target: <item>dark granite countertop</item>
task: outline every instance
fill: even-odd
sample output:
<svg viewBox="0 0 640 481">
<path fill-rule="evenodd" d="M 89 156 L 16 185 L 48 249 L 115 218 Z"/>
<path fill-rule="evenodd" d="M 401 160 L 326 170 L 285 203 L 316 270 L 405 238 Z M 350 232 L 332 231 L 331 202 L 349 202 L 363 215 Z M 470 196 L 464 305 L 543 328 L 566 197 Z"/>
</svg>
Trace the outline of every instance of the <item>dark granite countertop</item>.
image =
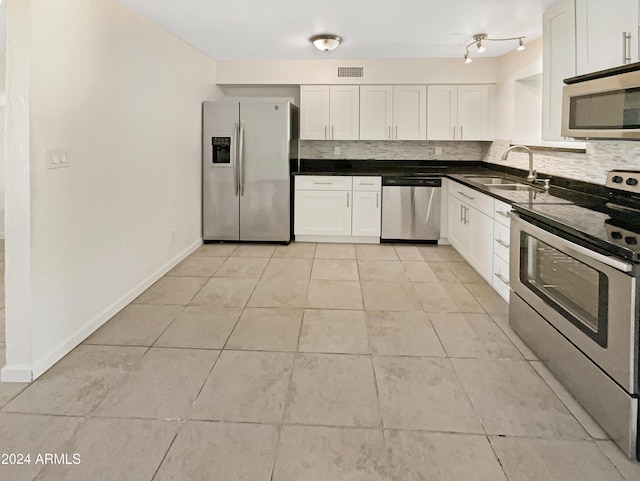
<svg viewBox="0 0 640 481">
<path fill-rule="evenodd" d="M 547 191 L 541 188 L 531 191 L 512 191 L 486 187 L 482 184 L 471 180 L 468 176 L 493 176 L 507 178 L 519 183 L 527 184 L 526 177 L 527 171 L 478 161 L 430 161 L 418 160 L 408 161 L 386 160 L 345 160 L 301 159 L 300 170 L 293 175 L 355 175 L 360 176 L 373 175 L 386 177 L 393 176 L 439 176 L 449 178 L 488 195 L 511 204 L 554 203 L 573 202 L 583 204 L 597 203 L 608 196 L 604 186 L 558 177 L 540 174 L 539 178 L 551 178 L 551 188 Z"/>
</svg>

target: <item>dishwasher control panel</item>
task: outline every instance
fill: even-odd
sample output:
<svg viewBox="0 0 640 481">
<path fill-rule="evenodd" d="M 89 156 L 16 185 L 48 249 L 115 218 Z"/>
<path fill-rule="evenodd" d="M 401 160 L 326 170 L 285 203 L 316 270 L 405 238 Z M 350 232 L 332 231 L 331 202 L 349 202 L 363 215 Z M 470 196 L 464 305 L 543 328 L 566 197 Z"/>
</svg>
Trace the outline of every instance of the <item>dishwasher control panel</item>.
<svg viewBox="0 0 640 481">
<path fill-rule="evenodd" d="M 442 183 L 442 179 L 439 177 L 383 177 L 383 186 L 412 186 L 435 187 L 441 187 Z"/>
</svg>

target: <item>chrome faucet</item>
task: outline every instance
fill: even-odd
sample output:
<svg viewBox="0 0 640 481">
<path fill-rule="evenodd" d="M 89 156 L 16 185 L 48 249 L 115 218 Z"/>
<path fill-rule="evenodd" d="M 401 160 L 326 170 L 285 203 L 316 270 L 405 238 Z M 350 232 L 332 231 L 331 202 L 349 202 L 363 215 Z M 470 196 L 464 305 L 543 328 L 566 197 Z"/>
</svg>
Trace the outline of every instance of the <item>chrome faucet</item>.
<svg viewBox="0 0 640 481">
<path fill-rule="evenodd" d="M 533 182 L 536 180 L 537 174 L 533 167 L 533 154 L 531 150 L 527 147 L 522 145 L 514 145 L 509 148 L 502 154 L 501 159 L 503 160 L 507 160 L 509 153 L 514 150 L 520 150 L 528 153 L 529 157 L 529 172 L 527 176 L 527 182 Z"/>
</svg>

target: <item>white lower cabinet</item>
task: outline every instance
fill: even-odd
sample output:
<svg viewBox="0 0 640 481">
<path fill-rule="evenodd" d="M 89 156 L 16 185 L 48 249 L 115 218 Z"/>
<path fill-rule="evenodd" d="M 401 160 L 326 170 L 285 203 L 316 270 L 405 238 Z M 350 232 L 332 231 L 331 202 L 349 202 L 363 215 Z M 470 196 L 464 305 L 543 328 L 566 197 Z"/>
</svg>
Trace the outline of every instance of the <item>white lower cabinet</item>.
<svg viewBox="0 0 640 481">
<path fill-rule="evenodd" d="M 351 191 L 333 191 L 310 190 L 306 191 L 295 191 L 295 235 L 320 235 L 347 236 L 351 235 Z"/>
<path fill-rule="evenodd" d="M 493 274 L 494 278 L 492 284 L 493 287 L 508 303 L 509 299 L 509 263 L 505 261 L 495 254 L 493 261 Z"/>
<path fill-rule="evenodd" d="M 509 220 L 505 213 L 511 208 L 509 204 L 500 201 L 459 183 L 451 182 L 449 190 L 448 203 L 448 238 L 451 244 L 468 263 L 507 301 L 509 296 Z"/>
<path fill-rule="evenodd" d="M 462 254 L 468 250 L 469 230 L 466 223 L 464 221 L 464 217 L 466 205 L 452 194 L 449 194 L 448 201 L 448 239 L 451 244 L 458 252 Z"/>
<path fill-rule="evenodd" d="M 474 208 L 468 207 L 467 212 L 466 221 L 469 228 L 470 238 L 468 254 L 469 258 L 467 262 L 475 268 L 480 275 L 490 282 L 493 268 L 493 241 L 492 237 L 493 231 L 493 219 L 487 215 Z"/>
<path fill-rule="evenodd" d="M 475 191 L 471 199 L 467 193 L 457 189 L 460 184 L 453 184 L 456 188 L 450 189 L 449 200 L 448 233 L 450 242 L 467 262 L 483 277 L 491 283 L 493 247 L 493 218 L 474 206 L 469 202 L 480 201 L 481 206 L 487 203 L 483 197 L 491 198 Z"/>
<path fill-rule="evenodd" d="M 381 178 L 373 176 L 352 177 L 348 176 L 296 176 L 294 202 L 294 232 L 296 241 L 323 242 L 348 242 L 379 243 L 381 223 Z"/>
<path fill-rule="evenodd" d="M 380 237 L 381 227 L 381 216 L 380 201 L 381 193 L 370 191 L 353 191 L 353 201 L 351 235 L 356 236 L 373 236 Z"/>
<path fill-rule="evenodd" d="M 494 198 L 494 230 L 493 234 L 494 242 L 494 248 L 493 271 L 492 286 L 508 303 L 509 299 L 509 274 L 510 230 L 510 219 L 507 214 L 511 209 L 511 205 Z"/>
</svg>

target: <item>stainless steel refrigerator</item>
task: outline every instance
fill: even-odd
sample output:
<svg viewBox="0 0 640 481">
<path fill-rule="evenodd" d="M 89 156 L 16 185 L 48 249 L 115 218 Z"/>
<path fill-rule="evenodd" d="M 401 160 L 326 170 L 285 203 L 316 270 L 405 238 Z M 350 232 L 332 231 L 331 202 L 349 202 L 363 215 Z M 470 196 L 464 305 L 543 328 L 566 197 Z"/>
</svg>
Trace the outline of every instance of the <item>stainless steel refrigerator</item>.
<svg viewBox="0 0 640 481">
<path fill-rule="evenodd" d="M 208 241 L 258 241 L 289 242 L 291 238 L 291 195 L 290 183 L 292 166 L 297 162 L 298 150 L 298 108 L 287 101 L 217 101 L 203 103 L 203 240 Z"/>
</svg>

